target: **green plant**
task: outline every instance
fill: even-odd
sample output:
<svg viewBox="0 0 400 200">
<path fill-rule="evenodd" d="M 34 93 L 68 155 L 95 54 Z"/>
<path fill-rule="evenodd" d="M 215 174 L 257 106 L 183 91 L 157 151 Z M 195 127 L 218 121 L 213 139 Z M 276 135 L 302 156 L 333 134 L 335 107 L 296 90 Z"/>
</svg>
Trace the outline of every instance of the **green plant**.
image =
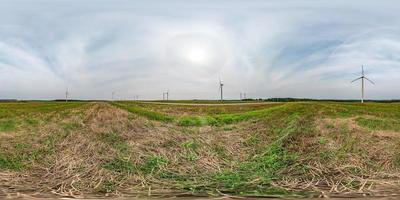
<svg viewBox="0 0 400 200">
<path fill-rule="evenodd" d="M 122 158 L 114 158 L 114 159 L 107 162 L 103 164 L 103 167 L 106 169 L 117 172 L 121 173 L 134 172 L 136 171 L 136 167 L 135 166 L 130 160 Z"/>
<path fill-rule="evenodd" d="M 141 170 L 146 173 L 150 174 L 154 172 L 159 170 L 168 163 L 168 160 L 165 158 L 161 156 L 153 155 L 149 155 L 145 160 L 142 166 L 141 165 Z"/>
<path fill-rule="evenodd" d="M 0 131 L 11 131 L 16 129 L 17 124 L 15 120 L 13 119 L 8 119 L 6 120 L 1 120 L 0 123 Z"/>
</svg>

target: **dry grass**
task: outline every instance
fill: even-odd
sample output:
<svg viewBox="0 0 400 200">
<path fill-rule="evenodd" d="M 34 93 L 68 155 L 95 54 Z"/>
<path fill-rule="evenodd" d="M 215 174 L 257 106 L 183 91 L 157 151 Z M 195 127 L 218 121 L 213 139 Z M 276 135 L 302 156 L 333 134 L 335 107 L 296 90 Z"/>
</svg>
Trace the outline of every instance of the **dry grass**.
<svg viewBox="0 0 400 200">
<path fill-rule="evenodd" d="M 296 146 L 296 150 L 311 156 L 302 158 L 305 165 L 304 173 L 308 175 L 301 174 L 298 178 L 290 177 L 279 183 L 295 190 L 303 190 L 307 188 L 313 188 L 321 191 L 321 196 L 345 196 L 384 195 L 393 194 L 393 187 L 399 187 L 400 181 L 400 173 L 399 169 L 393 161 L 396 154 L 394 149 L 398 148 L 398 133 L 383 131 L 373 131 L 360 127 L 355 121 L 355 117 L 348 118 L 325 118 L 315 121 L 316 129 L 315 135 L 300 138 L 302 144 Z"/>
<path fill-rule="evenodd" d="M 361 126 L 355 120 L 360 116 L 334 117 L 324 114 L 319 105 L 303 104 L 289 104 L 264 115 L 235 123 L 218 126 L 206 126 L 184 127 L 145 118 L 105 103 L 91 103 L 55 111 L 16 115 L 20 119 L 34 118 L 38 123 L 20 124 L 15 130 L 0 133 L 1 154 L 14 155 L 17 144 L 26 144 L 28 149 L 40 150 L 37 156 L 22 161 L 24 165 L 20 170 L 0 169 L 0 193 L 8 194 L 25 193 L 34 195 L 53 194 L 59 196 L 72 197 L 138 194 L 144 195 L 211 194 L 218 195 L 231 193 L 249 195 L 316 195 L 324 196 L 347 195 L 368 195 L 387 194 L 399 186 L 400 175 L 399 168 L 396 163 L 399 141 L 398 132 L 391 130 L 371 130 Z M 253 193 L 258 188 L 265 188 Z"/>
</svg>

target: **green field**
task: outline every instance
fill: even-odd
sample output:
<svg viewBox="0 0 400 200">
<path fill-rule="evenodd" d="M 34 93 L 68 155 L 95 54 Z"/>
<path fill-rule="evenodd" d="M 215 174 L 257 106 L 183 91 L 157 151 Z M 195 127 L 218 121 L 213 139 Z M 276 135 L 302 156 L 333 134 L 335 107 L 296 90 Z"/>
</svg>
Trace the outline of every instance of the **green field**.
<svg viewBox="0 0 400 200">
<path fill-rule="evenodd" d="M 227 195 L 240 196 L 309 197 L 351 195 L 383 195 L 400 191 L 400 103 L 365 103 L 309 102 L 241 104 L 237 101 L 227 104 L 184 101 L 170 102 L 120 102 L 38 102 L 0 103 L 0 194 L 26 193 L 47 194 L 75 197 L 83 196 L 126 195 L 182 196 L 193 195 L 218 196 Z"/>
</svg>

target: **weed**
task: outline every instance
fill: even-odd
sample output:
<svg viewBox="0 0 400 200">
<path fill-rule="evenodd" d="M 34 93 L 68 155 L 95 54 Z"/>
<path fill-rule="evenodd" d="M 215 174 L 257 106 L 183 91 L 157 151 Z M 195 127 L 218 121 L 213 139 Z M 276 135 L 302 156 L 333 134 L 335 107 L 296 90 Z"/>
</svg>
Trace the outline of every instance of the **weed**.
<svg viewBox="0 0 400 200">
<path fill-rule="evenodd" d="M 361 126 L 366 127 L 373 130 L 387 130 L 400 131 L 400 121 L 392 119 L 381 118 L 379 119 L 375 119 L 359 117 L 356 120 L 357 124 Z"/>
<path fill-rule="evenodd" d="M 187 153 L 183 156 L 189 161 L 194 161 L 198 160 L 198 158 L 197 154 L 190 152 L 188 153 Z"/>
<path fill-rule="evenodd" d="M 16 121 L 13 119 L 9 119 L 5 120 L 1 120 L 0 123 L 0 131 L 11 131 L 16 129 L 16 125 L 17 125 Z"/>
<path fill-rule="evenodd" d="M 105 181 L 101 184 L 97 190 L 98 192 L 103 193 L 108 193 L 112 192 L 116 190 L 118 186 L 118 183 L 115 181 L 111 180 L 107 180 Z"/>
<path fill-rule="evenodd" d="M 20 158 L 13 156 L 8 156 L 0 154 L 0 169 L 18 170 L 21 170 L 24 166 L 22 160 Z"/>
<path fill-rule="evenodd" d="M 247 146 L 251 146 L 255 145 L 260 141 L 259 137 L 255 134 L 251 134 L 245 141 L 245 145 Z"/>
<path fill-rule="evenodd" d="M 115 172 L 122 173 L 134 172 L 137 170 L 134 164 L 129 160 L 122 158 L 114 158 L 114 159 L 103 164 L 103 166 L 104 168 Z"/>
<path fill-rule="evenodd" d="M 100 140 L 108 144 L 118 151 L 121 155 L 124 155 L 128 153 L 129 147 L 127 143 L 126 145 L 124 138 L 123 138 L 118 134 L 115 132 L 109 132 L 105 133 L 101 133 L 99 136 Z"/>
<path fill-rule="evenodd" d="M 30 118 L 26 119 L 25 120 L 25 121 L 28 125 L 33 126 L 37 126 L 39 123 L 40 122 L 36 119 Z"/>
<path fill-rule="evenodd" d="M 133 104 L 128 105 L 126 104 L 116 103 L 112 103 L 112 105 L 113 105 L 120 108 L 125 109 L 130 112 L 138 115 L 146 117 L 150 119 L 155 120 L 166 122 L 170 122 L 174 121 L 174 118 L 170 116 L 155 112 L 144 109 L 137 106 Z"/>
<path fill-rule="evenodd" d="M 320 137 L 319 140 L 319 144 L 324 145 L 328 143 L 326 142 L 328 142 L 326 138 L 322 137 Z"/>
<path fill-rule="evenodd" d="M 178 125 L 181 126 L 200 126 L 205 123 L 203 122 L 202 122 L 201 118 L 197 117 L 183 117 L 178 120 Z"/>
<path fill-rule="evenodd" d="M 221 144 L 216 144 L 212 146 L 213 148 L 213 150 L 216 154 L 217 155 L 222 158 L 226 158 L 226 152 L 225 147 Z"/>
<path fill-rule="evenodd" d="M 149 174 L 154 173 L 152 172 L 157 171 L 159 170 L 168 163 L 168 160 L 165 158 L 161 156 L 153 155 L 149 155 L 145 160 L 145 161 L 141 167 L 141 170 L 146 173 Z"/>
<path fill-rule="evenodd" d="M 75 122 L 73 123 L 62 123 L 61 126 L 65 131 L 69 131 L 78 129 L 80 126 L 80 124 Z"/>
<path fill-rule="evenodd" d="M 200 144 L 193 140 L 189 140 L 184 142 L 181 144 L 181 147 L 188 149 L 196 150 L 196 149 L 200 147 Z"/>
</svg>

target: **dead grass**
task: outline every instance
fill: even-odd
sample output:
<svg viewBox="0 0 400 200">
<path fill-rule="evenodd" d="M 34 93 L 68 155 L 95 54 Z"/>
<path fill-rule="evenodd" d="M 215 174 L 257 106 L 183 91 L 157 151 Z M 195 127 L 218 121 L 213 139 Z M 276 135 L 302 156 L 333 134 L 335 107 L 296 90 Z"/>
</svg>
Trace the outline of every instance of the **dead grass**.
<svg viewBox="0 0 400 200">
<path fill-rule="evenodd" d="M 83 197 L 88 195 L 163 194 L 176 194 L 180 193 L 197 194 L 217 194 L 233 193 L 237 190 L 248 191 L 255 188 L 274 189 L 275 194 L 288 194 L 332 196 L 341 194 L 370 195 L 382 193 L 389 188 L 399 186 L 400 175 L 399 168 L 394 162 L 400 155 L 396 154 L 399 145 L 398 132 L 383 130 L 370 130 L 357 124 L 355 116 L 335 118 L 328 116 L 320 117 L 318 105 L 304 104 L 291 104 L 272 111 L 268 114 L 243 121 L 217 126 L 182 127 L 175 124 L 148 119 L 104 103 L 92 103 L 83 106 L 54 112 L 40 112 L 33 115 L 25 114 L 17 117 L 25 119 L 31 116 L 39 122 L 23 124 L 13 131 L 0 132 L 1 153 L 13 155 L 15 148 L 15 144 L 28 143 L 30 148 L 43 150 L 41 155 L 25 162 L 22 170 L 0 169 L 0 193 L 14 194 L 20 192 L 32 194 L 36 193 L 70 197 Z M 254 174 L 268 173 L 272 173 L 269 181 L 262 181 L 260 177 L 254 179 Z M 243 186 L 230 189 L 220 184 L 224 183 L 235 184 L 235 180 Z M 279 164 L 278 169 L 272 172 L 262 167 L 275 167 L 275 163 Z M 282 163 L 284 156 L 289 160 Z M 223 188 L 215 193 L 216 188 Z"/>
<path fill-rule="evenodd" d="M 329 196 L 341 195 L 346 194 L 375 195 L 383 192 L 385 188 L 398 186 L 400 178 L 399 173 L 399 169 L 393 161 L 396 153 L 394 150 L 399 143 L 397 139 L 398 133 L 389 133 L 386 131 L 371 131 L 359 126 L 355 121 L 355 117 L 347 118 L 324 118 L 316 121 L 315 125 L 316 127 L 315 135 L 311 137 L 302 139 L 301 145 L 297 145 L 298 150 L 312 157 L 302 157 L 305 164 L 304 173 L 308 174 L 307 178 L 299 178 L 305 176 L 300 176 L 297 178 L 290 178 L 283 182 L 288 186 L 297 186 L 293 189 L 313 188 L 322 191 L 322 196 L 329 194 Z"/>
</svg>

